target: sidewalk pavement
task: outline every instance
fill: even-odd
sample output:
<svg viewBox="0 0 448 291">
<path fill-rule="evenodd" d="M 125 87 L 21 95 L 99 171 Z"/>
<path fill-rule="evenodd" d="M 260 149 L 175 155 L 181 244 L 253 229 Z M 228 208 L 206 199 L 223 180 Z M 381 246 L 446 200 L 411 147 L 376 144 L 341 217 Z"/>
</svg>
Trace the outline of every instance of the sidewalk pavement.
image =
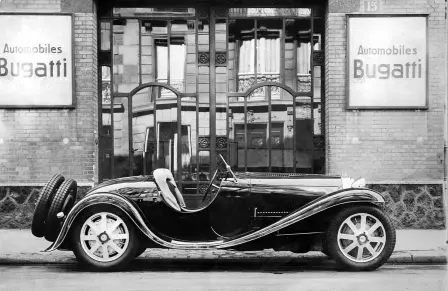
<svg viewBox="0 0 448 291">
<path fill-rule="evenodd" d="M 320 252 L 310 252 L 303 254 L 297 254 L 286 251 L 278 252 L 272 250 L 256 251 L 210 250 L 184 250 L 162 249 L 147 249 L 139 258 L 155 263 L 166 263 L 170 264 L 183 262 L 200 263 L 221 263 L 272 264 L 280 264 L 291 263 L 300 264 L 304 262 L 308 264 L 317 264 L 330 260 Z M 51 244 L 43 238 L 35 238 L 29 229 L 20 230 L 8 229 L 0 229 L 0 265 L 59 264 L 75 264 L 76 260 L 72 252 L 66 251 L 56 251 L 48 253 L 42 251 Z M 447 230 L 397 230 L 397 241 L 395 250 L 387 264 L 447 264 L 448 251 L 447 236 Z"/>
</svg>

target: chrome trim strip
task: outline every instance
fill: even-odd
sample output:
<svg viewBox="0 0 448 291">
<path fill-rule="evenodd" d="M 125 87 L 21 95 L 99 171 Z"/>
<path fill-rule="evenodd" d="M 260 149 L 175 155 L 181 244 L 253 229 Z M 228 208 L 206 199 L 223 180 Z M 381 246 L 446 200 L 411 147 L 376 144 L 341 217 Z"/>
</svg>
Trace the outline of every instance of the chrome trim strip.
<svg viewBox="0 0 448 291">
<path fill-rule="evenodd" d="M 327 209 L 331 207 L 347 203 L 371 202 L 378 203 L 385 203 L 384 198 L 379 194 L 369 189 L 358 188 L 356 189 L 346 189 L 338 191 L 314 200 L 301 208 L 284 217 L 276 222 L 264 228 L 241 237 L 236 238 L 228 241 L 204 242 L 181 242 L 173 240 L 171 242 L 165 241 L 148 228 L 143 218 L 137 210 L 128 200 L 117 194 L 111 193 L 105 193 L 93 194 L 82 199 L 77 205 L 81 205 L 88 200 L 98 198 L 108 198 L 113 201 L 99 201 L 98 203 L 85 205 L 79 212 L 75 206 L 68 215 L 56 240 L 46 251 L 53 251 L 61 245 L 73 221 L 82 210 L 96 204 L 111 204 L 120 208 L 131 218 L 144 235 L 160 245 L 168 248 L 183 249 L 198 249 L 219 248 L 217 249 L 227 248 L 249 242 L 259 238 L 273 233 L 279 230 Z M 124 209 L 115 203 L 123 203 L 128 209 Z M 347 201 L 343 201 L 345 197 Z"/>
<path fill-rule="evenodd" d="M 305 235 L 320 234 L 325 233 L 323 232 L 308 232 L 304 233 L 287 233 L 281 234 L 283 233 L 276 234 L 276 236 L 288 236 L 301 235 Z"/>
</svg>

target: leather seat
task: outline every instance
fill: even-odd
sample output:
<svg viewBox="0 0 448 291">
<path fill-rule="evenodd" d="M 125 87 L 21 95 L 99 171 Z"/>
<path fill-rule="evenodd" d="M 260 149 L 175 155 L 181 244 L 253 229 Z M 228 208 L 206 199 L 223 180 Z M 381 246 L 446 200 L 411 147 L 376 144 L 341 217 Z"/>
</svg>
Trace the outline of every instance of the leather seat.
<svg viewBox="0 0 448 291">
<path fill-rule="evenodd" d="M 181 212 L 186 210 L 186 205 L 184 201 L 183 197 L 176 185 L 175 180 L 170 170 L 163 168 L 158 169 L 154 170 L 153 174 L 155 181 L 160 188 L 162 197 L 167 204 L 174 209 Z"/>
</svg>

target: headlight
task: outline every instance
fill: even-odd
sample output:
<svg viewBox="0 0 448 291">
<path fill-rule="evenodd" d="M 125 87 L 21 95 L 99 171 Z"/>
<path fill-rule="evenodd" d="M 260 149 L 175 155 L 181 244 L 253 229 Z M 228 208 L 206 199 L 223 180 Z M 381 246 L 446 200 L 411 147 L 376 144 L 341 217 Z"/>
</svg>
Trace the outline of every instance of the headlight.
<svg viewBox="0 0 448 291">
<path fill-rule="evenodd" d="M 355 180 L 349 177 L 343 177 L 342 180 L 342 189 L 343 189 L 351 188 L 351 184 L 352 185 L 354 181 Z"/>
<path fill-rule="evenodd" d="M 366 186 L 366 182 L 364 178 L 359 178 L 355 180 L 351 185 L 352 188 L 362 188 Z"/>
</svg>

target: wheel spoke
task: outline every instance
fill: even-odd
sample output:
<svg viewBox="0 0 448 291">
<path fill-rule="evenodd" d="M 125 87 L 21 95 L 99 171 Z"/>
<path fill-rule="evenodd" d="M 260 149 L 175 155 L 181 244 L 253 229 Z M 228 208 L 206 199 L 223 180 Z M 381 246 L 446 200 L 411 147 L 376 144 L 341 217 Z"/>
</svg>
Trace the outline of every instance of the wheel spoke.
<svg viewBox="0 0 448 291">
<path fill-rule="evenodd" d="M 368 229 L 367 234 L 367 235 L 371 236 L 374 231 L 379 227 L 381 226 L 381 223 L 378 221 L 376 221 L 376 223 Z"/>
<path fill-rule="evenodd" d="M 357 228 L 349 218 L 346 222 L 346 223 L 350 228 L 353 232 L 355 234 L 357 234 L 358 230 Z"/>
<path fill-rule="evenodd" d="M 90 249 L 90 253 L 93 255 L 99 248 L 102 244 L 98 242 L 94 245 L 95 246 Z"/>
<path fill-rule="evenodd" d="M 371 243 L 367 243 L 365 246 L 368 250 L 373 257 L 376 253 L 376 252 L 370 244 Z"/>
<path fill-rule="evenodd" d="M 111 234 L 110 237 L 112 240 L 123 239 L 128 239 L 128 234 Z"/>
<path fill-rule="evenodd" d="M 108 244 L 104 244 L 102 250 L 103 248 L 103 257 L 104 259 L 108 259 L 109 258 L 108 247 L 107 249 Z"/>
<path fill-rule="evenodd" d="M 357 258 L 358 260 L 362 259 L 363 252 L 364 250 L 364 246 L 360 246 L 362 245 L 358 246 Z"/>
<path fill-rule="evenodd" d="M 108 232 L 112 233 L 122 222 L 121 220 L 118 220 L 111 225 L 113 226 L 109 226 L 108 231 Z"/>
<path fill-rule="evenodd" d="M 354 235 L 348 234 L 344 234 L 340 233 L 338 237 L 340 239 L 344 239 L 354 241 L 356 240 L 356 236 Z"/>
<path fill-rule="evenodd" d="M 107 216 L 104 212 L 101 216 L 101 229 L 102 233 L 103 231 L 107 231 Z"/>
<path fill-rule="evenodd" d="M 109 246 L 115 250 L 118 254 L 119 255 L 121 255 L 124 251 L 125 250 L 121 248 L 116 244 L 114 243 L 116 242 L 110 241 L 108 244 Z"/>
<path fill-rule="evenodd" d="M 101 231 L 97 228 L 99 227 L 92 221 L 90 220 L 86 222 L 86 225 L 89 226 L 89 227 L 94 233 L 98 235 Z"/>
<path fill-rule="evenodd" d="M 366 225 L 367 215 L 363 214 L 361 215 L 360 230 L 361 231 L 365 231 L 366 229 Z"/>
<path fill-rule="evenodd" d="M 343 249 L 343 252 L 347 254 L 348 253 L 354 249 L 355 247 L 359 246 L 357 242 L 355 240 L 354 242 L 347 247 L 348 248 Z"/>
<path fill-rule="evenodd" d="M 385 237 L 377 237 L 371 236 L 373 237 L 369 237 L 369 241 L 371 242 L 380 243 L 385 243 L 386 239 Z"/>
<path fill-rule="evenodd" d="M 98 239 L 96 235 L 92 235 L 90 234 L 88 235 L 81 235 L 81 239 L 85 241 L 97 241 L 97 239 Z"/>
</svg>

